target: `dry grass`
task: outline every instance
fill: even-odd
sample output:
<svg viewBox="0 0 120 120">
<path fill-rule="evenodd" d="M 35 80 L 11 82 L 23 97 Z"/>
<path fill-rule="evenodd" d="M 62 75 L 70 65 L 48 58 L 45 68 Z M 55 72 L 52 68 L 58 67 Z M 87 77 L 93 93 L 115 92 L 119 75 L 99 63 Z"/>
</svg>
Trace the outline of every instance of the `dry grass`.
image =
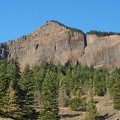
<svg viewBox="0 0 120 120">
<path fill-rule="evenodd" d="M 95 95 L 94 100 L 96 103 L 97 110 L 102 118 L 105 118 L 102 120 L 114 120 L 118 118 L 120 119 L 120 111 L 116 110 L 113 109 L 113 103 L 111 99 L 107 94 L 106 96 L 102 97 L 96 96 Z M 82 120 L 84 118 L 85 114 L 85 112 L 80 112 L 72 111 L 68 108 L 60 108 L 60 113 L 63 117 L 62 116 L 61 120 Z"/>
<path fill-rule="evenodd" d="M 83 117 L 85 113 L 83 112 L 73 111 L 68 108 L 70 107 L 61 107 L 60 110 L 61 120 L 81 120 Z"/>
<path fill-rule="evenodd" d="M 113 102 L 109 96 L 107 95 L 103 97 L 100 97 L 96 96 L 95 95 L 94 100 L 98 102 L 96 105 L 97 109 L 97 110 L 101 116 L 104 116 L 105 120 L 116 120 L 116 118 L 120 118 L 120 111 L 116 110 L 113 109 Z"/>
<path fill-rule="evenodd" d="M 7 118 L 0 118 L 0 120 L 11 120 L 13 119 Z"/>
</svg>

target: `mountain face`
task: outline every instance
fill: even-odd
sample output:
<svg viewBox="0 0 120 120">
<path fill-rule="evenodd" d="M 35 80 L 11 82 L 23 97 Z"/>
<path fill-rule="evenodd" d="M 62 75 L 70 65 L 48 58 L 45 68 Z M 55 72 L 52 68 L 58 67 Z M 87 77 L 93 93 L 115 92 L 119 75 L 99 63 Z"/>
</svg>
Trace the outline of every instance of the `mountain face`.
<svg viewBox="0 0 120 120">
<path fill-rule="evenodd" d="M 36 64 L 40 64 L 42 61 L 46 61 L 50 62 L 51 61 L 54 63 L 58 63 L 65 64 L 69 61 L 73 63 L 74 65 L 77 61 L 78 62 L 82 63 L 83 65 L 87 64 L 89 67 L 92 63 L 95 67 L 106 67 L 110 70 L 111 70 L 116 67 L 120 67 L 119 62 L 120 64 L 120 36 L 116 35 L 114 35 L 103 37 L 98 37 L 95 35 L 85 35 L 82 31 L 64 26 L 64 25 L 54 21 L 48 21 L 47 23 L 32 33 L 26 36 L 23 36 L 19 38 L 18 39 L 3 43 L 0 44 L 0 60 L 5 59 L 17 58 L 20 63 L 20 67 L 23 69 L 27 63 L 31 66 Z"/>
<path fill-rule="evenodd" d="M 92 64 L 93 65 L 95 66 L 93 67 L 105 67 L 109 69 L 110 70 L 114 69 L 116 67 L 120 67 L 120 36 L 118 35 L 114 35 L 103 37 L 98 37 L 95 35 L 86 35 L 87 40 L 88 42 L 87 41 L 87 46 L 85 48 L 84 55 L 79 58 L 79 61 L 83 64 L 87 64 L 88 66 Z"/>
</svg>

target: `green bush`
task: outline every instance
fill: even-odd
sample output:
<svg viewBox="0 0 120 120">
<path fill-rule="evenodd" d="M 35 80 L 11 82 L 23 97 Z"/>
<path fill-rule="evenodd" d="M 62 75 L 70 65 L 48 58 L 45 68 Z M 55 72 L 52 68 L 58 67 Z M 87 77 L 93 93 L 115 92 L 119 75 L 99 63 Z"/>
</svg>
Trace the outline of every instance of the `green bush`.
<svg viewBox="0 0 120 120">
<path fill-rule="evenodd" d="M 86 103 L 85 99 L 82 99 L 77 97 L 70 100 L 70 106 L 71 110 L 78 111 L 85 111 L 86 109 Z"/>
</svg>

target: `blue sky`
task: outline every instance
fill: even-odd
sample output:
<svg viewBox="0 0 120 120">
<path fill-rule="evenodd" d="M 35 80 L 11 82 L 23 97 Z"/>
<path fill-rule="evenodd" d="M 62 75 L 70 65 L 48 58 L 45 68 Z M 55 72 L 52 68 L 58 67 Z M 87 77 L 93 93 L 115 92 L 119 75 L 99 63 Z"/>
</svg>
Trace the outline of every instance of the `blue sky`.
<svg viewBox="0 0 120 120">
<path fill-rule="evenodd" d="M 72 27 L 80 29 L 85 33 L 91 30 L 110 31 L 116 32 L 120 32 L 120 0 L 0 0 L 0 42 L 6 42 L 9 40 L 13 40 L 23 35 L 26 35 L 32 32 L 41 26 L 46 23 L 46 21 L 52 20 L 56 20 L 70 27 Z"/>
</svg>

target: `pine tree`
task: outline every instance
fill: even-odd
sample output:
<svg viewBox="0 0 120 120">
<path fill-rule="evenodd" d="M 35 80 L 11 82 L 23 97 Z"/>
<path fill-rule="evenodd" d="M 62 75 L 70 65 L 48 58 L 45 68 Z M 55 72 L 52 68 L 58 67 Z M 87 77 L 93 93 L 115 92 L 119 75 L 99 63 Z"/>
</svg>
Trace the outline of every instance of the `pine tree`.
<svg viewBox="0 0 120 120">
<path fill-rule="evenodd" d="M 7 68 L 7 64 L 8 64 L 7 60 L 3 60 L 1 61 L 0 62 L 0 73 L 2 74 L 6 74 Z"/>
<path fill-rule="evenodd" d="M 115 82 L 113 86 L 113 99 L 114 109 L 120 110 L 120 80 L 115 80 L 117 81 L 113 81 Z"/>
<path fill-rule="evenodd" d="M 98 112 L 97 114 L 97 109 L 93 100 L 93 96 L 91 96 L 90 100 L 88 102 L 87 109 L 86 107 L 87 112 L 86 115 L 85 120 L 97 120 Z"/>
<path fill-rule="evenodd" d="M 109 92 L 113 99 L 114 110 L 115 109 L 116 109 L 120 110 L 120 103 L 119 105 L 120 101 L 120 69 L 116 68 L 107 78 L 107 87 Z"/>
<path fill-rule="evenodd" d="M 14 85 L 18 85 L 17 84 L 21 76 L 20 73 L 20 67 L 18 62 L 17 59 L 12 59 L 8 61 L 7 68 L 7 73 L 9 76 L 12 81 L 13 79 Z M 16 88 L 17 90 L 17 86 L 13 86 Z"/>
<path fill-rule="evenodd" d="M 59 86 L 59 94 L 58 98 L 59 106 L 65 107 L 69 105 L 69 94 L 67 89 L 67 85 L 65 84 L 61 85 L 63 86 Z"/>
<path fill-rule="evenodd" d="M 65 80 L 66 80 L 64 75 L 59 71 L 58 73 L 58 77 L 57 77 L 59 81 L 59 87 L 58 96 L 58 100 L 59 106 L 66 107 L 64 106 L 68 106 L 69 100 L 69 96 L 68 87 Z"/>
<path fill-rule="evenodd" d="M 42 105 L 41 103 L 40 109 L 39 120 L 59 120 L 59 114 L 58 116 L 59 111 L 57 98 L 58 94 L 58 82 L 56 78 L 57 78 L 55 73 L 51 72 L 53 71 L 48 71 L 46 75 L 45 79 L 42 86 Z"/>
<path fill-rule="evenodd" d="M 33 69 L 34 81 L 35 89 L 34 96 L 35 94 L 35 99 L 36 107 L 39 107 L 41 102 L 41 95 L 42 83 L 44 80 L 46 72 L 45 73 L 46 70 L 42 67 L 44 66 L 39 65 L 41 66 L 35 66 Z"/>
<path fill-rule="evenodd" d="M 9 86 L 9 77 L 8 79 L 7 75 L 5 75 L 1 73 L 0 72 L 0 114 L 2 115 L 6 114 L 1 110 L 2 109 L 4 100 L 3 99 L 4 95 L 5 96 L 7 89 Z"/>
<path fill-rule="evenodd" d="M 34 97 L 34 80 L 33 73 L 29 66 L 30 65 L 26 65 L 26 66 L 23 72 L 22 71 L 21 81 L 20 79 L 19 83 L 21 90 L 20 97 L 21 101 L 20 102 L 21 106 L 20 104 L 21 109 L 23 109 L 22 117 L 24 117 L 21 119 L 25 120 L 32 119 L 36 119 L 36 112 L 34 108 L 34 102 L 35 104 Z"/>
<path fill-rule="evenodd" d="M 14 89 L 13 81 L 11 80 L 9 84 L 9 86 L 5 95 L 3 98 L 3 105 L 1 109 L 5 116 L 8 117 L 16 119 L 16 120 L 20 120 L 21 116 L 21 112 L 19 104 L 18 105 L 18 100 L 17 93 Z"/>
</svg>

